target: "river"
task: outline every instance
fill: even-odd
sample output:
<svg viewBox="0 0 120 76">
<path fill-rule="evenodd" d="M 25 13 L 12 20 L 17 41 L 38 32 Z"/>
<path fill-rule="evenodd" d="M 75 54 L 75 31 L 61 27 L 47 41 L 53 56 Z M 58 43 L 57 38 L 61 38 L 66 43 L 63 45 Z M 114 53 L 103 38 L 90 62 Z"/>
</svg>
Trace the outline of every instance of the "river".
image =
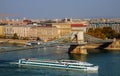
<svg viewBox="0 0 120 76">
<path fill-rule="evenodd" d="M 4 52 L 0 53 L 0 76 L 120 76 L 120 51 L 109 51 L 105 50 L 91 49 L 87 49 L 89 52 L 89 54 L 87 55 L 71 54 L 68 54 L 67 52 L 67 48 L 59 47 L 46 47 L 42 48 L 33 49 L 17 51 L 8 52 Z M 43 68 L 35 68 L 29 67 L 21 68 L 15 65 L 9 63 L 13 62 L 17 62 L 19 58 L 32 58 L 49 59 L 68 59 L 84 61 L 94 64 L 99 66 L 99 68 L 98 72 L 94 73 L 92 73 L 81 71 L 64 70 L 57 69 Z M 95 52 L 90 52 L 93 51 Z"/>
</svg>

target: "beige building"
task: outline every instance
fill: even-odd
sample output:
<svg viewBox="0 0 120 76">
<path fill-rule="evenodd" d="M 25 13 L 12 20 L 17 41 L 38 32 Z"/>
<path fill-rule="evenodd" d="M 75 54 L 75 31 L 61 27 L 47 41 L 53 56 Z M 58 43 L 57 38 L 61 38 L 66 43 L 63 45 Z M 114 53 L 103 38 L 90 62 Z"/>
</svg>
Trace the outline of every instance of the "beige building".
<svg viewBox="0 0 120 76">
<path fill-rule="evenodd" d="M 37 31 L 36 29 L 37 33 L 37 37 L 38 37 L 43 40 L 46 41 L 52 40 L 57 38 L 58 36 L 58 29 L 55 27 L 48 27 L 44 26 L 41 26 L 37 27 Z"/>
<path fill-rule="evenodd" d="M 37 39 L 38 37 L 42 40 L 46 41 L 54 39 L 58 37 L 58 29 L 56 27 L 52 27 L 51 25 L 51 27 L 43 26 L 19 26 L 7 25 L 3 27 L 3 32 L 4 30 L 3 34 L 8 38 L 12 38 L 14 35 L 16 33 L 20 40 L 21 39 L 25 38 L 30 39 Z"/>
<path fill-rule="evenodd" d="M 3 27 L 3 33 L 6 38 L 12 38 L 14 34 L 13 28 L 14 27 L 10 25 L 6 25 L 4 26 Z"/>
<path fill-rule="evenodd" d="M 73 29 L 81 29 L 86 31 L 86 27 L 84 25 L 80 24 L 63 23 L 52 23 L 50 24 L 45 25 L 47 26 L 33 25 L 28 25 L 30 26 L 26 25 L 28 26 L 20 25 L 15 25 L 17 26 L 13 25 L 15 26 L 11 25 L 8 25 L 4 26 L 3 32 L 6 37 L 11 38 L 13 37 L 15 33 L 16 33 L 19 38 L 21 39 L 25 38 L 30 39 L 35 39 L 40 38 L 42 40 L 47 41 L 52 40 L 58 38 L 64 37 L 64 36 L 69 34 L 71 33 Z"/>
<path fill-rule="evenodd" d="M 12 38 L 14 36 L 15 32 L 19 38 L 22 38 L 29 37 L 29 33 L 30 27 L 26 26 L 15 26 L 11 25 L 7 25 L 3 27 L 3 31 L 5 32 L 3 32 L 6 37 L 8 38 Z"/>
<path fill-rule="evenodd" d="M 30 29 L 29 34 L 28 32 L 29 35 L 29 37 L 32 41 L 32 39 L 36 39 L 38 37 L 37 34 L 37 27 L 35 26 L 31 26 Z"/>
<path fill-rule="evenodd" d="M 69 23 L 53 23 L 51 24 L 47 24 L 47 26 L 54 26 L 58 29 L 58 33 L 59 37 L 60 38 L 65 35 L 69 34 L 71 31 L 71 24 Z"/>
<path fill-rule="evenodd" d="M 27 26 L 13 26 L 13 32 L 15 35 L 15 32 L 20 39 L 25 38 L 29 38 L 29 34 L 30 30 L 31 27 Z"/>
<path fill-rule="evenodd" d="M 4 36 L 6 36 L 7 38 L 12 38 L 14 35 L 16 33 L 18 37 L 21 39 L 23 39 L 23 38 L 30 38 L 31 36 L 34 37 L 35 34 L 33 34 L 30 32 L 31 31 L 32 26 L 23 26 L 23 25 L 18 26 L 18 25 L 7 25 L 3 27 L 3 30 L 4 31 L 3 34 L 4 34 Z M 32 31 L 33 32 L 33 30 Z M 33 36 L 32 35 L 33 35 Z"/>
</svg>

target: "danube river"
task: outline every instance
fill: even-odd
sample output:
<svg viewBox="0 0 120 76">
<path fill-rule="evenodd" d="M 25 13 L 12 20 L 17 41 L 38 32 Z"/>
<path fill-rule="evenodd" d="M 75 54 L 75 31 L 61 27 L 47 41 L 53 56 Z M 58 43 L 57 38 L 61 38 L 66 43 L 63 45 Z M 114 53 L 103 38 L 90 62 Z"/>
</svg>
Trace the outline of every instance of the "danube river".
<svg viewBox="0 0 120 76">
<path fill-rule="evenodd" d="M 46 47 L 42 48 L 33 49 L 17 51 L 8 52 L 4 52 L 0 53 L 0 76 L 120 76 L 120 51 L 113 51 L 115 52 L 103 50 L 91 49 L 86 49 L 90 52 L 89 53 L 88 55 L 70 54 L 67 53 L 67 48 L 65 47 Z M 44 68 L 40 68 L 26 67 L 22 68 L 17 66 L 18 65 L 10 64 L 12 62 L 16 62 L 21 58 L 31 58 L 48 59 L 70 59 L 74 60 L 85 61 L 99 66 L 99 68 L 98 72 L 87 72 L 81 71 L 65 70 L 56 69 Z"/>
</svg>

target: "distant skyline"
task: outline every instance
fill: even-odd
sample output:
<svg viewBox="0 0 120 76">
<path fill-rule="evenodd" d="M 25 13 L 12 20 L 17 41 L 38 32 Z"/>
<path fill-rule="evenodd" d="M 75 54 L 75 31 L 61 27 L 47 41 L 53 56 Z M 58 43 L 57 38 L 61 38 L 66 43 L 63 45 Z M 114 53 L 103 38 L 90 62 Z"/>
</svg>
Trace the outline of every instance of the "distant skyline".
<svg viewBox="0 0 120 76">
<path fill-rule="evenodd" d="M 120 0 L 0 0 L 0 14 L 14 14 L 19 15 L 16 17 L 21 18 L 25 17 L 31 19 L 31 18 L 36 19 L 42 19 L 46 18 L 50 19 L 61 18 L 67 18 L 65 17 L 70 18 L 104 18 L 102 17 L 107 18 L 119 18 L 120 16 L 120 8 L 119 10 L 120 4 L 119 5 L 120 1 Z"/>
</svg>

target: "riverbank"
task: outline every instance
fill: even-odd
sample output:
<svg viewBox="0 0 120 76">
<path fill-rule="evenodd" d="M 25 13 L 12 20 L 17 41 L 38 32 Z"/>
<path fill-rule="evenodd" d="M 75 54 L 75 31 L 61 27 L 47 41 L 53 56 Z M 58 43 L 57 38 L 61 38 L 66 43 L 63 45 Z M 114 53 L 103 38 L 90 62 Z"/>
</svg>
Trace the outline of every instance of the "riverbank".
<svg viewBox="0 0 120 76">
<path fill-rule="evenodd" d="M 7 52 L 15 51 L 19 51 L 31 49 L 40 48 L 45 48 L 42 46 L 32 46 L 34 47 L 30 46 L 15 46 L 11 45 L 13 46 L 0 46 L 0 53 Z"/>
<path fill-rule="evenodd" d="M 23 45 L 30 40 L 23 40 L 11 39 L 0 39 L 0 43 L 2 44 L 3 43 L 16 44 Z"/>
<path fill-rule="evenodd" d="M 13 50 L 9 49 L 10 51 L 15 50 L 20 50 L 27 49 L 31 49 L 31 47 L 24 47 L 25 43 L 30 41 L 28 40 L 24 40 L 10 39 L 0 39 L 0 44 L 2 45 L 11 44 L 16 46 L 20 46 L 21 47 L 16 47 L 16 49 L 11 49 Z M 114 50 L 120 50 L 120 48 L 119 48 L 113 47 L 115 48 L 111 47 L 113 48 L 109 47 L 104 48 L 103 44 L 88 44 L 84 46 L 87 48 L 85 49 L 101 49 Z M 0 48 L 0 49 L 3 53 L 5 50 L 4 48 Z M 114 44 L 115 46 L 115 43 Z M 106 47 L 106 44 L 105 45 Z M 113 44 L 112 43 L 112 45 L 113 45 Z M 110 46 L 110 45 L 109 44 L 109 46 Z M 32 48 L 33 48 L 33 47 L 32 46 Z"/>
<path fill-rule="evenodd" d="M 0 53 L 5 52 L 17 51 L 22 50 L 32 49 L 32 47 L 16 47 L 12 48 L 6 47 L 0 47 Z"/>
<path fill-rule="evenodd" d="M 97 48 L 103 44 L 88 44 L 84 46 L 88 49 L 93 49 Z"/>
<path fill-rule="evenodd" d="M 116 51 L 115 50 L 119 51 L 118 50 L 120 51 L 120 47 L 119 47 L 112 47 L 110 46 L 114 44 L 112 42 L 110 45 L 104 44 L 91 44 L 85 45 L 86 49 L 103 49 Z M 114 45 L 115 46 L 115 43 Z M 107 46 L 107 47 L 106 48 L 106 46 Z"/>
<path fill-rule="evenodd" d="M 0 39 L 0 53 L 5 52 L 17 51 L 22 50 L 33 49 L 38 47 L 34 47 L 30 46 L 32 47 L 28 46 L 24 46 L 26 45 L 24 44 L 30 40 L 24 40 L 10 39 Z"/>
</svg>

